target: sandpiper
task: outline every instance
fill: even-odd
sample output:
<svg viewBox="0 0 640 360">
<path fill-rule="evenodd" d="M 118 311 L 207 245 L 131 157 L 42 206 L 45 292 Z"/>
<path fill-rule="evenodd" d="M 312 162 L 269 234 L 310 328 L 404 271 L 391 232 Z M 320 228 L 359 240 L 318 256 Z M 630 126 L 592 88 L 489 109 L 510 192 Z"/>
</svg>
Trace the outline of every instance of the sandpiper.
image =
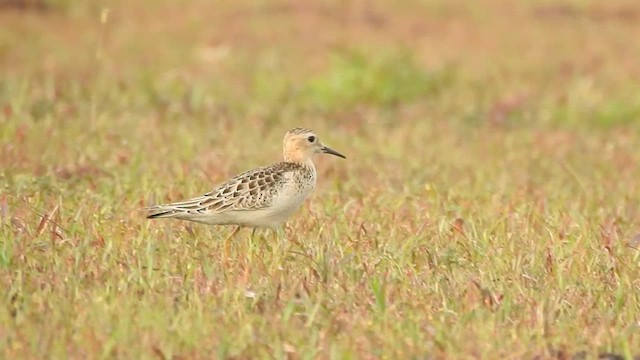
<svg viewBox="0 0 640 360">
<path fill-rule="evenodd" d="M 286 133 L 284 140 L 284 161 L 246 171 L 217 186 L 211 191 L 199 197 L 179 202 L 149 207 L 145 209 L 152 212 L 147 218 L 172 218 L 197 222 L 212 225 L 238 225 L 225 242 L 225 252 L 228 252 L 228 242 L 242 227 L 265 228 L 277 228 L 299 207 L 316 185 L 316 169 L 311 157 L 316 153 L 325 153 L 345 158 L 345 156 L 323 144 L 312 130 L 301 128 L 294 128 Z"/>
</svg>

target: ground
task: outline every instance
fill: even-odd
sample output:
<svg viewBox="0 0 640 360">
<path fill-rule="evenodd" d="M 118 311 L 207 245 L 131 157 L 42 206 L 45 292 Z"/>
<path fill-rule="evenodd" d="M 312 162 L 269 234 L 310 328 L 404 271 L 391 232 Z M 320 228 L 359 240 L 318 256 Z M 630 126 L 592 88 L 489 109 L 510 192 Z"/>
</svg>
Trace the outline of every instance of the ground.
<svg viewBox="0 0 640 360">
<path fill-rule="evenodd" d="M 640 8 L 636 1 L 391 1 L 240 1 L 116 0 L 109 2 L 42 1 L 40 6 L 20 7 L 9 1 L 0 10 L 0 358 L 149 358 L 172 359 L 239 358 L 429 358 L 567 358 L 581 352 L 590 356 L 607 351 L 629 357 L 640 349 L 640 186 L 640 87 Z M 224 257 L 223 240 L 233 229 L 166 220 L 148 221 L 140 207 L 202 194 L 235 173 L 280 159 L 283 133 L 296 126 L 313 128 L 326 144 L 346 155 L 348 160 L 318 156 L 318 189 L 280 233 L 242 231 L 232 245 L 229 258 Z"/>
</svg>

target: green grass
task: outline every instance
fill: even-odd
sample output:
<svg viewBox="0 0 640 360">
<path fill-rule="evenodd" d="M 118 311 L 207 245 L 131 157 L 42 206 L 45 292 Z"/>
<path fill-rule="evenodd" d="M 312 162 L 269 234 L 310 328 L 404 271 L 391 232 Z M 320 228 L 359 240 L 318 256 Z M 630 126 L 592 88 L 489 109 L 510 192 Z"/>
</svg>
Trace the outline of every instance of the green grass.
<svg viewBox="0 0 640 360">
<path fill-rule="evenodd" d="M 629 357 L 640 349 L 639 251 L 637 241 L 640 213 L 637 60 L 640 47 L 631 35 L 640 25 L 614 14 L 635 9 L 633 3 L 580 3 L 579 19 L 530 3 L 511 8 L 492 1 L 460 7 L 454 3 L 382 2 L 366 9 L 335 2 L 302 5 L 140 1 L 136 5 L 114 2 L 105 23 L 100 21 L 100 4 L 78 6 L 66 2 L 64 13 L 0 12 L 0 358 L 296 358 L 562 358 L 585 350 L 589 355 L 610 351 Z M 201 194 L 235 173 L 280 159 L 282 135 L 296 125 L 314 128 L 326 143 L 349 158 L 318 157 L 319 187 L 281 233 L 244 231 L 232 245 L 230 260 L 223 256 L 223 240 L 232 230 L 168 220 L 148 221 L 139 207 Z"/>
<path fill-rule="evenodd" d="M 355 51 L 342 53 L 334 57 L 332 64 L 328 70 L 312 79 L 306 87 L 306 95 L 310 103 L 322 109 L 331 109 L 350 108 L 356 106 L 394 107 L 401 103 L 406 104 L 419 99 L 423 101 L 434 95 L 451 80 L 453 73 L 450 69 L 446 69 L 431 73 L 421 68 L 406 50 L 393 49 L 389 54 L 381 53 L 379 49 L 368 53 Z"/>
</svg>

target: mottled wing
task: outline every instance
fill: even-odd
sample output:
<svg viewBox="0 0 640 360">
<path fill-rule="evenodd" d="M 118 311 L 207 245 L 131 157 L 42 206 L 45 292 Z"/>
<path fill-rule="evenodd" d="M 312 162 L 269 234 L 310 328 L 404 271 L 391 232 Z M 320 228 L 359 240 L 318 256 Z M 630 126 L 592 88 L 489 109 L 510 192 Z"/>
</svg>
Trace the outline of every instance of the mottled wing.
<svg viewBox="0 0 640 360">
<path fill-rule="evenodd" d="M 287 169 L 280 164 L 253 169 L 240 174 L 220 185 L 210 192 L 200 197 L 181 202 L 156 206 L 146 209 L 156 212 L 148 217 L 152 218 L 177 216 L 181 214 L 212 214 L 233 210 L 253 210 L 265 208 L 271 205 L 284 179 Z"/>
<path fill-rule="evenodd" d="M 285 176 L 285 172 L 278 168 L 272 167 L 264 167 L 248 171 L 233 178 L 202 197 L 201 205 L 206 208 L 207 212 L 220 212 L 228 210 L 250 210 L 261 209 L 269 206 L 273 201 Z"/>
</svg>

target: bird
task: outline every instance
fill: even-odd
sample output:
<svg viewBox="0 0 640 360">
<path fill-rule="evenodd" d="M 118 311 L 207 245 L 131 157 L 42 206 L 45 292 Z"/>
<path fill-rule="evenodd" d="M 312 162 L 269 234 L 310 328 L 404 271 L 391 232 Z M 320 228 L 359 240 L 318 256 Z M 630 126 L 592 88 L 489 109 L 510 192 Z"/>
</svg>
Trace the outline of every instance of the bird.
<svg viewBox="0 0 640 360">
<path fill-rule="evenodd" d="M 312 159 L 315 154 L 321 153 L 333 155 L 345 159 L 344 155 L 324 145 L 314 131 L 299 127 L 290 130 L 285 134 L 283 142 L 283 161 L 245 171 L 218 185 L 204 195 L 183 201 L 153 206 L 143 209 L 150 212 L 147 219 L 171 218 L 212 225 L 236 225 L 236 228 L 224 242 L 225 253 L 228 254 L 228 242 L 244 227 L 277 229 L 297 210 L 316 186 L 317 172 Z"/>
</svg>

